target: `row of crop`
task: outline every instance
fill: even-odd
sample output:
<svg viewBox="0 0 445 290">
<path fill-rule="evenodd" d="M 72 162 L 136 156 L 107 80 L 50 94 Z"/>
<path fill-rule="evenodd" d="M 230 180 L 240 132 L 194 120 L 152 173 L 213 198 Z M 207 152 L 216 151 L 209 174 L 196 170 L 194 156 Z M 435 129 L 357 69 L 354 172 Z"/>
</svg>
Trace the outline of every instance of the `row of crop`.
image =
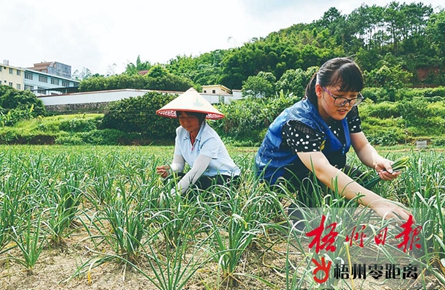
<svg viewBox="0 0 445 290">
<path fill-rule="evenodd" d="M 331 261 L 346 260 L 348 255 L 358 260 L 362 256 L 361 248 L 347 249 L 343 242 L 350 229 L 370 222 L 368 214 L 355 215 L 355 202 L 346 203 L 339 199 L 332 198 L 330 203 L 325 199 L 315 217 L 310 215 L 305 223 L 306 233 L 315 228 L 322 213 L 328 217 L 327 222 L 338 224 L 339 238 L 335 243 L 337 250 L 322 254 L 315 253 L 307 247 L 307 238 L 304 233 L 290 227 L 285 211 L 286 204 L 296 202 L 294 193 L 280 187 L 270 188 L 256 179 L 251 170 L 252 153 L 234 153 L 234 158 L 243 170 L 241 187 L 216 187 L 200 194 L 198 199 L 169 195 L 173 183 L 160 180 L 154 169 L 157 164 L 164 164 L 170 157 L 163 148 L 156 152 L 145 148 L 117 148 L 59 147 L 51 148 L 13 147 L 2 150 L 0 160 L 3 165 L 0 174 L 0 259 L 21 263 L 30 274 L 38 272 L 35 268 L 43 251 L 48 248 L 67 247 L 66 240 L 75 230 L 77 235 L 83 235 L 83 245 L 91 250 L 78 268 L 73 270 L 73 276 L 82 276 L 96 266 L 112 262 L 131 266 L 159 289 L 181 289 L 188 283 L 193 282 L 197 270 L 203 267 L 216 267 L 218 271 L 212 274 L 205 283 L 214 288 L 228 284 L 233 286 L 249 277 L 257 283 L 282 289 L 309 288 L 317 285 L 312 278 L 312 260 L 327 256 Z M 367 241 L 366 247 L 382 255 L 387 260 L 396 260 L 401 257 L 419 265 L 445 284 L 444 273 L 440 266 L 445 256 L 444 236 L 445 222 L 445 183 L 443 154 L 431 152 L 412 154 L 408 170 L 394 183 L 383 183 L 375 190 L 385 197 L 403 202 L 412 212 L 417 223 L 423 227 L 420 236 L 421 246 L 412 256 L 391 245 L 375 247 Z M 280 282 L 268 280 L 258 274 L 242 271 L 241 262 L 248 259 L 248 263 L 256 263 L 255 256 L 273 256 L 278 271 L 287 277 Z M 378 232 L 391 223 L 377 220 L 371 228 Z M 300 205 L 299 210 L 314 214 L 312 210 Z M 274 251 L 275 246 L 286 250 L 280 254 Z M 332 278 L 327 282 L 332 286 L 339 282 Z M 390 238 L 394 238 L 397 232 L 390 233 Z M 321 190 L 315 182 L 316 191 Z"/>
</svg>

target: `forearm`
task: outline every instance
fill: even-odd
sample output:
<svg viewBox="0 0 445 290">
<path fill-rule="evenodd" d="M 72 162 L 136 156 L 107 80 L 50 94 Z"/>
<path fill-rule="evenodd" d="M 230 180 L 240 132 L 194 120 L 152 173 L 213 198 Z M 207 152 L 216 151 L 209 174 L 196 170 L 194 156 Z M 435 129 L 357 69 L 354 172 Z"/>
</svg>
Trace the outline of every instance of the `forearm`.
<svg viewBox="0 0 445 290">
<path fill-rule="evenodd" d="M 196 182 L 201 176 L 205 171 L 210 163 L 211 159 L 210 157 L 202 155 L 199 155 L 190 171 L 182 177 L 180 181 L 177 186 L 178 192 L 183 193 L 188 189 L 190 185 L 196 183 Z"/>
<path fill-rule="evenodd" d="M 374 169 L 379 165 L 387 163 L 385 158 L 380 155 L 376 150 L 368 141 L 366 137 L 362 132 L 358 132 L 360 133 L 355 133 L 351 134 L 351 141 L 355 151 L 358 157 L 364 165 Z"/>
<path fill-rule="evenodd" d="M 184 158 L 180 155 L 175 154 L 172 162 L 170 165 L 170 170 L 174 172 L 182 172 L 184 168 L 185 163 Z"/>
<path fill-rule="evenodd" d="M 329 167 L 325 167 L 318 172 L 314 172 L 319 180 L 333 191 L 338 191 L 339 194 L 350 200 L 356 198 L 359 194 L 361 197 L 356 201 L 365 206 L 375 204 L 379 200 L 383 200 L 383 198 L 371 191 L 363 187 L 343 172 L 336 168 L 329 165 Z"/>
<path fill-rule="evenodd" d="M 384 158 L 377 152 L 373 146 L 368 143 L 358 150 L 356 153 L 358 157 L 361 161 L 362 163 L 371 168 L 375 168 L 377 164 L 381 163 Z"/>
<path fill-rule="evenodd" d="M 381 216 L 387 218 L 401 217 L 402 219 L 407 220 L 409 212 L 392 202 L 378 195 L 371 191 L 366 189 L 352 179 L 339 169 L 332 166 L 326 158 L 321 152 L 316 152 L 312 153 L 297 153 L 300 159 L 307 168 L 315 174 L 318 179 L 332 190 L 337 192 L 342 196 L 348 199 L 353 199 L 360 195 L 356 202 L 365 206 L 368 206 Z"/>
<path fill-rule="evenodd" d="M 365 206 L 369 205 L 377 200 L 382 198 L 373 192 L 363 187 L 339 169 L 331 165 L 322 153 L 318 152 L 319 153 L 303 153 L 298 155 L 303 163 L 317 178 L 319 180 L 333 191 L 337 191 L 342 196 L 348 199 L 353 199 L 360 195 L 364 195 L 357 201 Z"/>
<path fill-rule="evenodd" d="M 352 199 L 360 196 L 355 200 L 360 204 L 366 206 L 373 210 L 382 217 L 388 219 L 394 218 L 398 219 L 401 218 L 406 221 L 410 213 L 395 203 L 388 200 L 371 191 L 364 188 L 356 182 L 342 172 L 340 172 L 336 178 L 339 193 L 343 196 L 348 199 Z M 331 184 L 335 184 L 334 179 L 332 179 Z M 332 186 L 330 187 L 334 190 Z"/>
</svg>

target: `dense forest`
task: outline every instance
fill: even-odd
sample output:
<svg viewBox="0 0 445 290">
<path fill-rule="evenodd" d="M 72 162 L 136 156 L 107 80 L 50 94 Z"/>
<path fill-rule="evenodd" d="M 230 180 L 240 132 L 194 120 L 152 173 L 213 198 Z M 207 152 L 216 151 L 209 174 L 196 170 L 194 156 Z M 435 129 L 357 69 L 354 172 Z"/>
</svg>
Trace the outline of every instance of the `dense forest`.
<svg viewBox="0 0 445 290">
<path fill-rule="evenodd" d="M 434 87 L 445 84 L 445 13 L 443 9 L 436 11 L 430 6 L 420 2 L 411 4 L 393 2 L 383 7 L 374 5 L 370 6 L 363 4 L 349 14 L 342 14 L 333 6 L 320 19 L 308 24 L 299 23 L 276 32 L 272 32 L 264 38 L 255 38 L 239 47 L 226 50 L 216 50 L 196 56 L 177 56 L 164 64 L 153 64 L 138 57 L 135 63 L 128 63 L 124 74 L 109 77 L 99 76 L 85 78 L 80 85 L 80 91 L 125 88 L 182 90 L 191 84 L 199 89 L 200 85 L 221 84 L 232 89 L 242 89 L 249 77 L 260 75 L 279 82 L 292 76 L 296 70 L 309 71 L 331 58 L 341 56 L 348 56 L 354 58 L 364 72 L 368 87 Z M 149 72 L 143 76 L 138 73 L 145 70 Z"/>
</svg>

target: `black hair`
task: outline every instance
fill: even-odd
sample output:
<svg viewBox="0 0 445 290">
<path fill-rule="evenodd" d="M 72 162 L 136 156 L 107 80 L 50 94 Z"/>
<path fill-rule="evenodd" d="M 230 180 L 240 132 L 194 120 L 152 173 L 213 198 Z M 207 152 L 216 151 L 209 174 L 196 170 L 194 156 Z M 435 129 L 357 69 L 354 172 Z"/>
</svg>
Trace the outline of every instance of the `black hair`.
<svg viewBox="0 0 445 290">
<path fill-rule="evenodd" d="M 317 107 L 317 97 L 315 87 L 317 83 L 324 87 L 329 86 L 340 86 L 339 91 L 348 92 L 360 92 L 364 86 L 364 82 L 362 72 L 356 63 L 350 58 L 343 57 L 341 58 L 334 58 L 329 60 L 322 65 L 317 73 L 314 74 L 306 87 L 305 93 L 307 98 Z"/>
<path fill-rule="evenodd" d="M 176 115 L 178 119 L 181 113 L 182 112 L 187 113 L 185 114 L 193 116 L 197 117 L 200 124 L 204 121 L 207 115 L 208 114 L 195 112 L 181 111 L 176 111 Z"/>
</svg>

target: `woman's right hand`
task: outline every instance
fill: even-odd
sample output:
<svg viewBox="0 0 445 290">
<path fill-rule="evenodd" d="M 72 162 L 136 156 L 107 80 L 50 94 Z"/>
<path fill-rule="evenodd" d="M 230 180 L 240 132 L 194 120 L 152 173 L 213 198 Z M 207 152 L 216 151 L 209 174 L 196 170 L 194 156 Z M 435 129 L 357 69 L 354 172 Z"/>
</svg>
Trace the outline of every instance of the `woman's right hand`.
<svg viewBox="0 0 445 290">
<path fill-rule="evenodd" d="M 166 178 L 169 174 L 170 166 L 168 165 L 164 165 L 160 166 L 157 166 L 156 169 L 156 173 L 160 175 L 161 177 Z"/>
</svg>

